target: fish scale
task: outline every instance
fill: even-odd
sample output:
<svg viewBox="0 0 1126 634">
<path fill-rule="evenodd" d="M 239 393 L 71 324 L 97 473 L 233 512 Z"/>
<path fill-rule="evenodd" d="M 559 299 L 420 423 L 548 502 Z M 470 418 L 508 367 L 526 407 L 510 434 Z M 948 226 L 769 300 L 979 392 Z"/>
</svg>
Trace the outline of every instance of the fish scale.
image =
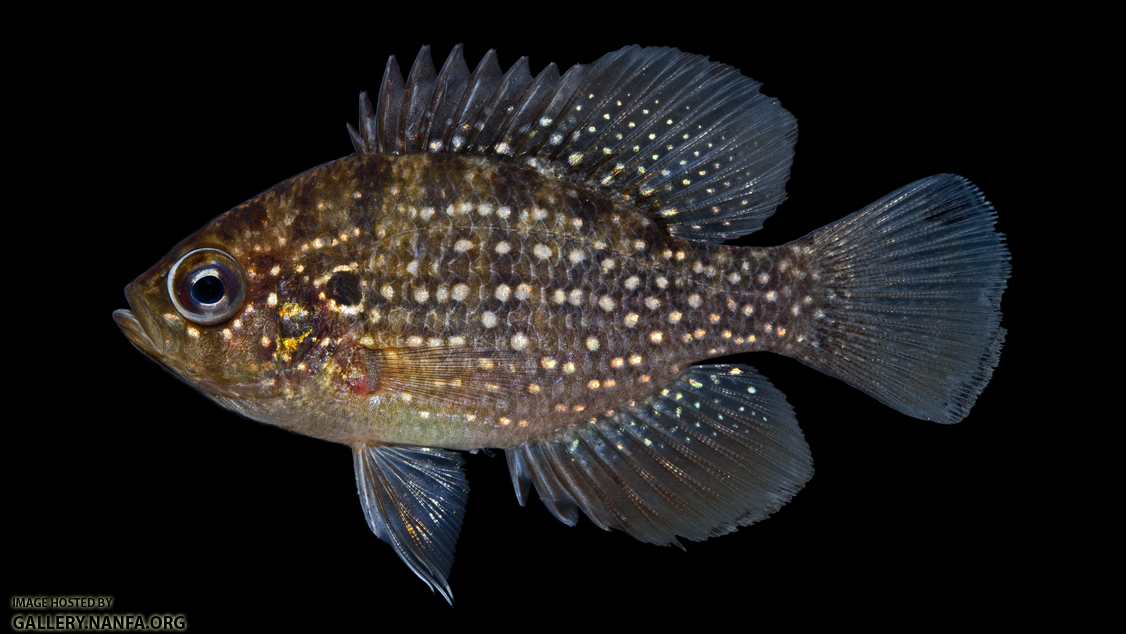
<svg viewBox="0 0 1126 634">
<path fill-rule="evenodd" d="M 628 47 L 561 75 L 552 64 L 533 79 L 524 59 L 502 74 L 493 52 L 470 74 L 458 46 L 438 72 L 424 47 L 405 82 L 392 57 L 375 107 L 361 94 L 359 131 L 348 126 L 357 154 L 306 171 L 231 209 L 188 238 L 125 289 L 131 310 L 114 311 L 115 319 L 134 347 L 221 406 L 255 420 L 351 447 L 364 518 L 422 580 L 452 602 L 448 578 L 469 489 L 457 450 L 502 449 L 521 505 L 533 487 L 552 514 L 572 526 L 581 516 L 655 545 L 706 539 L 764 519 L 791 499 L 812 476 L 812 459 L 791 406 L 768 380 L 746 365 L 692 365 L 729 354 L 764 351 L 783 354 L 843 380 L 908 416 L 950 424 L 964 419 L 997 365 L 1004 336 L 999 305 L 1009 272 L 1008 255 L 991 206 L 969 181 L 949 174 L 921 179 L 807 236 L 777 247 L 731 247 L 720 242 L 756 231 L 783 199 L 797 131 L 795 118 L 734 69 L 673 49 Z"/>
</svg>

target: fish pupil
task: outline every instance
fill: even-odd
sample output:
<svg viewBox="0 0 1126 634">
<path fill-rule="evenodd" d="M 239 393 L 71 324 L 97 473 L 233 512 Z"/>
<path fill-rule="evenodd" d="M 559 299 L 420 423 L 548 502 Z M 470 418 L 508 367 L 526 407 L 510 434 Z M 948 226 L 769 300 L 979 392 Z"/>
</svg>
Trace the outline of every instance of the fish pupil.
<svg viewBox="0 0 1126 634">
<path fill-rule="evenodd" d="M 218 277 L 208 275 L 201 278 L 194 283 L 191 289 L 191 295 L 193 299 L 201 304 L 212 304 L 216 303 L 222 299 L 225 291 L 223 283 Z"/>
</svg>

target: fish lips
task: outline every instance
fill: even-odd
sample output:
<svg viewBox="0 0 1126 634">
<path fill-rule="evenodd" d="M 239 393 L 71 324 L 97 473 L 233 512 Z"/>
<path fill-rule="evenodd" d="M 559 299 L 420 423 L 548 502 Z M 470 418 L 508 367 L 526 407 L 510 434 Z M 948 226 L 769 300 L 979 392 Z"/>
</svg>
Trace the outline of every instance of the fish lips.
<svg viewBox="0 0 1126 634">
<path fill-rule="evenodd" d="M 151 314 L 146 304 L 142 301 L 132 283 L 125 287 L 125 293 L 130 309 L 118 309 L 113 312 L 113 317 L 116 323 L 126 337 L 138 350 L 159 363 L 166 355 L 165 344 L 166 338 L 158 324 Z"/>
</svg>

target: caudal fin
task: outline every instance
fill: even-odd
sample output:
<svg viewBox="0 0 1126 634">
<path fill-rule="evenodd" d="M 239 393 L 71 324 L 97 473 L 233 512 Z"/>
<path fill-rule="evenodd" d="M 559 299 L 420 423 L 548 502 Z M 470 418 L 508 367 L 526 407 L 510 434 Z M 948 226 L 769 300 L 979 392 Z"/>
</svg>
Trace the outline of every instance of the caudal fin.
<svg viewBox="0 0 1126 634">
<path fill-rule="evenodd" d="M 1000 300 L 1011 270 L 1003 235 L 994 231 L 995 213 L 976 185 L 956 175 L 937 175 L 907 185 L 859 211 L 798 241 L 818 252 L 824 284 L 829 290 L 828 306 L 815 318 L 817 335 L 798 358 L 806 364 L 840 378 L 905 414 L 942 423 L 955 423 L 964 419 L 996 368 L 1005 334 L 1001 321 Z"/>
</svg>

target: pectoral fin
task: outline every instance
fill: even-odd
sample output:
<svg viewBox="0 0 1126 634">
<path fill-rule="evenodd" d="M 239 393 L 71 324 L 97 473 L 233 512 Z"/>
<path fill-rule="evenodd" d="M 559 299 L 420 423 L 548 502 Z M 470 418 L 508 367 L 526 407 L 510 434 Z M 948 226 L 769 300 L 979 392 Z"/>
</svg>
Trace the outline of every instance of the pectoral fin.
<svg viewBox="0 0 1126 634">
<path fill-rule="evenodd" d="M 569 430 L 553 441 L 527 444 L 508 451 L 509 466 L 521 505 L 526 499 L 530 481 L 556 518 L 573 526 L 580 510 L 603 529 L 617 528 L 647 543 L 679 545 L 677 535 L 699 541 L 731 531 L 769 516 L 796 494 L 813 474 L 811 455 L 792 411 L 782 394 L 751 367 L 718 365 L 693 367 L 650 398 L 619 409 L 592 422 Z"/>
<path fill-rule="evenodd" d="M 456 541 L 462 524 L 468 493 L 468 483 L 461 468 L 464 462 L 456 452 L 426 447 L 354 446 L 353 455 L 359 496 L 369 526 L 380 539 L 390 544 L 406 564 L 424 581 L 452 604 L 452 593 L 446 581 L 452 566 Z"/>
</svg>

